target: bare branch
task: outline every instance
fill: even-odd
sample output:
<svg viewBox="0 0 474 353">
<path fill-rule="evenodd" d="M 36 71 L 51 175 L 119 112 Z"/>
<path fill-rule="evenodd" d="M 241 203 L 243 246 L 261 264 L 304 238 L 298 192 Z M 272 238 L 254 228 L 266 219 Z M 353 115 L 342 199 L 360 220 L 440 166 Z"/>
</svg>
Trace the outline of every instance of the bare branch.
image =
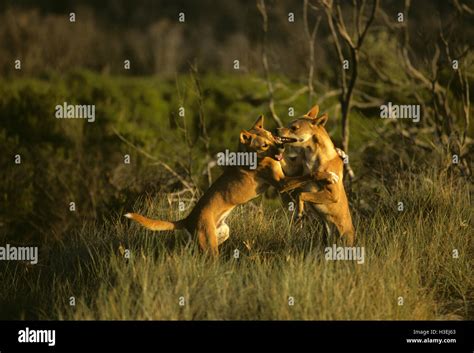
<svg viewBox="0 0 474 353">
<path fill-rule="evenodd" d="M 375 13 L 376 13 L 379 6 L 379 2 L 378 0 L 374 0 L 371 13 L 362 33 L 359 37 L 357 43 L 358 50 L 361 46 L 368 30 L 372 23 L 375 17 Z M 361 11 L 363 11 L 363 5 L 360 10 Z"/>
<path fill-rule="evenodd" d="M 310 34 L 308 19 L 308 8 L 309 0 L 304 0 L 303 9 L 304 28 L 309 48 L 309 61 L 308 82 L 309 100 L 309 104 L 313 104 L 312 103 L 314 92 L 313 84 L 314 68 L 314 43 L 316 35 L 321 19 L 319 15 L 316 21 Z"/>
<path fill-rule="evenodd" d="M 141 148 L 135 145 L 118 132 L 115 128 L 116 127 L 112 127 L 112 130 L 117 137 L 125 143 L 147 158 L 157 162 L 153 164 L 159 164 L 161 165 L 180 181 L 187 189 L 194 189 L 190 184 L 175 171 L 166 163 L 160 160 Z"/>
<path fill-rule="evenodd" d="M 322 0 L 324 6 L 329 27 L 340 63 L 340 82 L 341 92 L 340 96 L 342 133 L 342 147 L 347 153 L 349 149 L 349 113 L 351 106 L 351 101 L 358 74 L 359 52 L 367 32 L 373 21 L 379 5 L 379 0 L 373 0 L 370 14 L 364 25 L 362 31 L 362 19 L 365 6 L 365 0 L 361 4 L 357 1 L 353 1 L 353 21 L 356 27 L 355 42 L 347 30 L 344 20 L 343 14 L 339 2 L 335 7 L 336 14 L 334 11 L 334 5 L 333 0 Z M 351 74 L 348 80 L 344 66 L 344 58 L 339 37 L 343 39 L 349 50 Z M 359 107 L 373 106 L 377 101 L 373 101 L 367 102 L 356 102 Z M 349 164 L 345 164 L 345 169 L 352 180 L 354 177 L 354 173 Z M 336 26 L 338 31 L 336 33 Z"/>
<path fill-rule="evenodd" d="M 453 0 L 453 3 L 458 11 L 462 14 L 464 12 L 466 12 L 471 15 L 474 15 L 474 10 L 469 7 L 469 6 L 465 4 L 462 4 L 458 1 L 460 0 Z"/>
<path fill-rule="evenodd" d="M 268 17 L 266 8 L 265 4 L 265 0 L 257 0 L 257 7 L 262 17 L 263 38 L 262 45 L 262 62 L 264 70 L 267 87 L 269 94 L 269 108 L 273 119 L 279 127 L 282 127 L 283 125 L 280 119 L 276 113 L 274 105 L 274 91 L 269 72 L 269 67 L 267 57 L 267 43 L 268 21 Z"/>
<path fill-rule="evenodd" d="M 281 101 L 282 104 L 288 104 L 292 102 L 302 95 L 303 94 L 309 91 L 309 90 L 308 86 L 303 86 L 292 94 L 292 95 L 284 100 Z"/>
</svg>

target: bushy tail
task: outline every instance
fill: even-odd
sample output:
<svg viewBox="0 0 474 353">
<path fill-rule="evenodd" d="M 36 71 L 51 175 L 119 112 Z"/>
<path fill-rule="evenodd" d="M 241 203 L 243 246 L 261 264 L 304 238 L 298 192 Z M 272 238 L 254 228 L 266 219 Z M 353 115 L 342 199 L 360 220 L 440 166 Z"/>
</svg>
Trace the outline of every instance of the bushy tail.
<svg viewBox="0 0 474 353">
<path fill-rule="evenodd" d="M 155 220 L 151 219 L 135 213 L 126 213 L 125 217 L 132 219 L 149 229 L 155 231 L 161 231 L 181 229 L 184 228 L 183 221 L 174 221 L 176 222 L 171 221 Z"/>
</svg>

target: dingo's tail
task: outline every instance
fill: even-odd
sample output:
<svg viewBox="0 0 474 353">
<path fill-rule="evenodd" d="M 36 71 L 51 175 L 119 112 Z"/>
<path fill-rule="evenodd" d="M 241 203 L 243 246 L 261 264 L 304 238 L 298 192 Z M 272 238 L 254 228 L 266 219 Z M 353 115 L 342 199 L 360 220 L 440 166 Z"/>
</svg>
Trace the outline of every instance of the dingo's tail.
<svg viewBox="0 0 474 353">
<path fill-rule="evenodd" d="M 171 221 L 155 220 L 151 219 L 135 213 L 126 213 L 125 217 L 132 219 L 149 229 L 155 231 L 161 231 L 181 229 L 185 227 L 182 221 L 174 221 L 176 222 Z"/>
</svg>

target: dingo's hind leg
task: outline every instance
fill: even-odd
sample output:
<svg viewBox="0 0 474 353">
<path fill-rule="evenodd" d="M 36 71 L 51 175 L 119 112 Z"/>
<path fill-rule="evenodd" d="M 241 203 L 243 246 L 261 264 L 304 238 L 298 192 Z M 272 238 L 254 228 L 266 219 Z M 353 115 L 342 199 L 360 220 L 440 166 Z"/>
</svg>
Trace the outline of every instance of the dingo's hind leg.
<svg viewBox="0 0 474 353">
<path fill-rule="evenodd" d="M 229 226 L 225 223 L 222 222 L 219 226 L 216 231 L 217 237 L 218 245 L 220 245 L 228 239 L 230 234 L 230 230 Z"/>
<path fill-rule="evenodd" d="M 325 246 L 329 246 L 333 240 L 333 229 L 330 223 L 329 223 L 323 218 L 322 217 L 322 221 L 324 225 L 323 238 L 323 242 Z"/>
<path fill-rule="evenodd" d="M 197 229 L 197 235 L 200 247 L 205 252 L 215 257 L 218 256 L 218 240 L 217 235 L 216 228 L 213 222 L 208 221 L 204 223 L 198 224 Z"/>
</svg>

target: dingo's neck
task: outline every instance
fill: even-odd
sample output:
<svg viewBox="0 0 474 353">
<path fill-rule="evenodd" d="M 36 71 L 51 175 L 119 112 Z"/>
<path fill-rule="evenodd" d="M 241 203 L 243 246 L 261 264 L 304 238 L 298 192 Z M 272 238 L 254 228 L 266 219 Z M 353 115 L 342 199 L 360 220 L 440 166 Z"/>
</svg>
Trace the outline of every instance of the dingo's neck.
<svg viewBox="0 0 474 353">
<path fill-rule="evenodd" d="M 330 138 L 329 137 L 323 141 L 319 141 L 318 143 L 314 143 L 308 144 L 305 148 L 305 161 L 307 168 L 313 171 L 326 163 L 331 160 L 338 156 L 337 152 Z"/>
</svg>

